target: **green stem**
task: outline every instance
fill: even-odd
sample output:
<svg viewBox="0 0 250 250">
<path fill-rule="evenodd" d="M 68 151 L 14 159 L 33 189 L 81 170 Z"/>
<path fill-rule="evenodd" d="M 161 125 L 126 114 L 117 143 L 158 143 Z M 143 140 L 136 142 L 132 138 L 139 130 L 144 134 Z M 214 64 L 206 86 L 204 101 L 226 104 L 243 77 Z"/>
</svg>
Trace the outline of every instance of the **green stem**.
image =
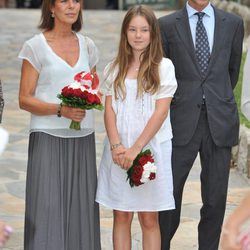
<svg viewBox="0 0 250 250">
<path fill-rule="evenodd" d="M 70 125 L 70 129 L 81 130 L 80 123 L 81 122 L 77 122 L 72 120 L 71 124 Z"/>
</svg>

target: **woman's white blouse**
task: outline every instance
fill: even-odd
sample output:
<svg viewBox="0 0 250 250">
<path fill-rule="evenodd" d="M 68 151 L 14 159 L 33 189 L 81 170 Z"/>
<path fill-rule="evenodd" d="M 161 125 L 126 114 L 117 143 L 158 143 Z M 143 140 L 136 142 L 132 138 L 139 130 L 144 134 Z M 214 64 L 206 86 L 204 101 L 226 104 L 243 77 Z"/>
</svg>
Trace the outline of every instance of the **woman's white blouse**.
<svg viewBox="0 0 250 250">
<path fill-rule="evenodd" d="M 42 32 L 24 43 L 23 47 L 19 54 L 18 58 L 27 60 L 36 70 L 39 74 L 34 96 L 38 99 L 46 102 L 59 104 L 61 101 L 56 97 L 61 91 L 64 86 L 68 85 L 73 81 L 75 74 L 76 74 L 82 71 L 90 71 L 97 63 L 99 59 L 98 51 L 93 41 L 89 38 L 77 33 L 76 34 L 79 44 L 79 56 L 78 60 L 74 66 L 71 66 L 54 52 L 47 42 Z M 79 131 L 68 129 L 72 120 L 62 117 L 60 118 L 55 115 L 50 115 L 40 116 L 31 114 L 30 132 L 39 131 L 47 133 L 55 136 L 64 137 L 82 137 L 94 132 L 94 115 L 93 110 L 86 111 L 86 116 L 81 123 L 81 130 Z"/>
<path fill-rule="evenodd" d="M 168 58 L 163 58 L 161 62 L 159 67 L 160 81 L 160 87 L 156 94 L 152 95 L 145 93 L 140 101 L 139 99 L 136 105 L 139 107 L 131 107 L 130 110 L 134 110 L 134 112 L 140 110 L 146 121 L 148 121 L 153 113 L 155 109 L 155 104 L 156 100 L 163 98 L 169 97 L 173 97 L 174 94 L 177 88 L 177 82 L 175 76 L 175 71 L 173 63 Z M 114 92 L 113 83 L 117 72 L 113 72 L 107 75 L 109 71 L 110 65 L 109 63 L 104 70 L 104 74 L 106 78 L 104 89 L 106 96 L 111 95 L 112 97 L 112 107 L 117 116 L 119 109 L 122 113 L 121 107 L 125 106 L 120 103 L 126 101 L 126 105 L 133 105 L 132 103 L 126 100 L 122 101 L 121 99 L 116 100 L 114 96 Z M 161 127 L 153 139 L 158 143 L 168 140 L 172 138 L 172 130 L 170 120 L 170 109 L 168 115 Z M 136 79 L 125 79 L 125 87 L 128 83 L 129 85 L 134 84 L 136 87 L 137 83 Z M 131 127 L 137 126 L 137 124 L 130 124 Z M 136 119 L 134 119 L 135 123 L 136 123 Z"/>
</svg>

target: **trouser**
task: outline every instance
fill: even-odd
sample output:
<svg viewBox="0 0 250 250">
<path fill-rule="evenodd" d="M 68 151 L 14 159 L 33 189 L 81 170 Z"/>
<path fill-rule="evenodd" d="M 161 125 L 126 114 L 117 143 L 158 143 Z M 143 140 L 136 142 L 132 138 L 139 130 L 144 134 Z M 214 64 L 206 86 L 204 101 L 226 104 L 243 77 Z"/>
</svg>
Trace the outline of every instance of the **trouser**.
<svg viewBox="0 0 250 250">
<path fill-rule="evenodd" d="M 172 157 L 172 163 L 174 190 L 174 194 L 176 206 L 175 210 L 160 212 L 159 216 L 162 242 L 162 250 L 166 250 L 170 249 L 170 242 L 178 227 L 180 222 L 181 207 L 183 190 L 186 180 L 199 151 L 200 154 L 201 168 L 200 181 L 201 179 L 201 195 L 203 204 L 200 213 L 200 221 L 198 227 L 198 234 L 199 250 L 218 250 L 221 228 L 223 222 L 226 204 L 228 182 L 231 153 L 231 147 L 219 147 L 213 143 L 208 124 L 206 108 L 205 104 L 203 104 L 201 110 L 200 118 L 195 132 L 192 138 L 188 144 L 183 146 L 173 146 Z"/>
</svg>

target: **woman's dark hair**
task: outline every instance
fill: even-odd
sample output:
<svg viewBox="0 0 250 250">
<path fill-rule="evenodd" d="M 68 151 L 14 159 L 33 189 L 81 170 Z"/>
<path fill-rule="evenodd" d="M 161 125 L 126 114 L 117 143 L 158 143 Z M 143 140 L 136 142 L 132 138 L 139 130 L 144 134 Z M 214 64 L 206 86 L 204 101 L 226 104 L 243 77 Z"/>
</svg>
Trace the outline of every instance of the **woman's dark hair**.
<svg viewBox="0 0 250 250">
<path fill-rule="evenodd" d="M 51 14 L 51 7 L 55 5 L 55 0 L 43 0 L 41 11 L 42 9 L 42 11 L 40 23 L 38 27 L 40 29 L 46 31 L 52 30 L 54 27 L 54 19 Z M 77 32 L 81 30 L 83 21 L 82 16 L 82 1 L 80 1 L 80 6 L 81 6 L 77 20 L 72 26 L 72 30 Z"/>
</svg>

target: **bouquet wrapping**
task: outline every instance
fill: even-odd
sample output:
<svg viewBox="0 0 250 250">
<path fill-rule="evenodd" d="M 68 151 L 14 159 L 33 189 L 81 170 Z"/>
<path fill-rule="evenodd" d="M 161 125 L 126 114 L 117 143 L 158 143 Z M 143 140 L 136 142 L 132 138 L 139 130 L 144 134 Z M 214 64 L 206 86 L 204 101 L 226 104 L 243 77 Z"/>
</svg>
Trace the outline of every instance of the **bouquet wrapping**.
<svg viewBox="0 0 250 250">
<path fill-rule="evenodd" d="M 70 84 L 62 89 L 60 94 L 56 96 L 62 101 L 62 105 L 79 108 L 87 110 L 94 109 L 101 110 L 105 109 L 98 95 L 98 91 L 99 81 L 97 74 L 90 74 L 92 73 L 82 71 L 74 76 L 74 81 Z M 81 130 L 80 123 L 72 120 L 70 127 L 72 129 Z"/>
<path fill-rule="evenodd" d="M 131 187 L 138 186 L 156 178 L 156 173 L 157 167 L 155 166 L 153 157 L 151 152 L 148 148 L 147 150 L 140 152 L 137 156 L 133 162 L 132 166 L 127 170 L 127 182 L 129 179 L 129 183 Z"/>
</svg>

